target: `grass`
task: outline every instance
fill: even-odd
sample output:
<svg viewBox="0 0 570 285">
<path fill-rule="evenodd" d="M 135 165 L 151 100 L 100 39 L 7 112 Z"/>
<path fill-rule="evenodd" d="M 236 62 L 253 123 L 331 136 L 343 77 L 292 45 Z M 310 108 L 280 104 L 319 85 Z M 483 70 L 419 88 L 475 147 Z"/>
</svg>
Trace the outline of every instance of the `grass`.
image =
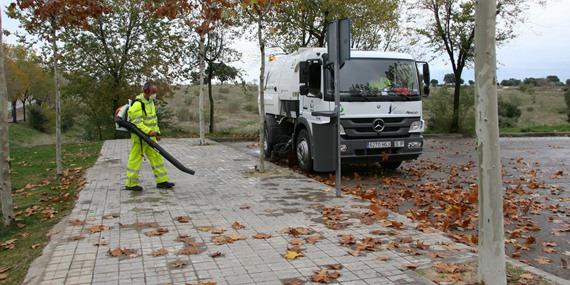
<svg viewBox="0 0 570 285">
<path fill-rule="evenodd" d="M 11 129 L 11 155 L 13 200 L 16 214 L 16 224 L 10 227 L 0 226 L 0 244 L 15 239 L 15 249 L 7 249 L 0 247 L 0 268 L 11 268 L 6 273 L 9 277 L 0 284 L 21 284 L 32 261 L 41 254 L 43 248 L 49 239 L 47 235 L 51 228 L 70 212 L 74 205 L 75 200 L 84 182 L 81 177 L 86 169 L 95 163 L 103 143 L 63 144 L 63 155 L 64 174 L 60 179 L 55 178 L 54 145 L 26 146 L 31 140 L 44 136 L 23 127 L 16 126 Z"/>
<path fill-rule="evenodd" d="M 20 123 L 16 124 L 10 124 L 9 129 L 10 145 L 21 146 L 29 146 L 51 144 L 55 142 L 53 135 L 46 134 L 36 130 L 30 127 L 25 123 Z"/>
<path fill-rule="evenodd" d="M 526 127 L 508 128 L 501 129 L 502 134 L 503 133 L 522 133 L 545 132 L 551 133 L 564 132 L 570 132 L 570 123 L 564 123 L 566 124 L 544 125 L 534 125 Z"/>
</svg>

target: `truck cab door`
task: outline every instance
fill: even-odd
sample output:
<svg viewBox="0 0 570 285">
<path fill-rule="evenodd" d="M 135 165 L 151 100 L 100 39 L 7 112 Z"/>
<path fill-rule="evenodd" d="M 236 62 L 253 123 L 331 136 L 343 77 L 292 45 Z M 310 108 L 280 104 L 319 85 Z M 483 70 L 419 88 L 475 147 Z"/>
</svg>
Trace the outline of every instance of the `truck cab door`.
<svg viewBox="0 0 570 285">
<path fill-rule="evenodd" d="M 329 118 L 325 117 L 313 116 L 311 112 L 318 111 L 329 111 L 329 104 L 323 100 L 322 85 L 322 62 L 319 58 L 314 60 L 310 60 L 300 63 L 300 112 L 301 116 L 307 119 L 310 123 L 324 124 L 329 122 Z"/>
</svg>

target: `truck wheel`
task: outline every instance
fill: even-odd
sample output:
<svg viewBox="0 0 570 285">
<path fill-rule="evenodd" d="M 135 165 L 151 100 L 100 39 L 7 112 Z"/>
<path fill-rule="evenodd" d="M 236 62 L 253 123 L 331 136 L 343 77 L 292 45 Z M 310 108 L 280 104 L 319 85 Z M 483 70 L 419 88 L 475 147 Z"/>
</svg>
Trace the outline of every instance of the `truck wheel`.
<svg viewBox="0 0 570 285">
<path fill-rule="evenodd" d="M 384 169 L 395 170 L 402 165 L 402 161 L 389 161 L 387 162 L 381 162 L 380 164 Z"/>
<path fill-rule="evenodd" d="M 304 170 L 309 171 L 313 171 L 313 164 L 312 157 L 310 149 L 311 149 L 310 140 L 307 130 L 303 129 L 299 133 L 297 137 L 296 144 L 296 155 L 298 162 L 299 166 Z"/>
</svg>

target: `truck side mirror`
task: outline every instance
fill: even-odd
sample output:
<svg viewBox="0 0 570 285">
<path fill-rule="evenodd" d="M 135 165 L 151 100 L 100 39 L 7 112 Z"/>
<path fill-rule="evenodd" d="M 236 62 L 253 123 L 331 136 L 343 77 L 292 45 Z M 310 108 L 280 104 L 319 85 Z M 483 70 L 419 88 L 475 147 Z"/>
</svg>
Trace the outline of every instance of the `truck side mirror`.
<svg viewBox="0 0 570 285">
<path fill-rule="evenodd" d="M 300 85 L 300 89 L 299 91 L 300 95 L 308 95 L 309 93 L 309 87 L 306 85 L 302 85 L 301 87 Z"/>
<path fill-rule="evenodd" d="M 427 96 L 430 94 L 430 80 L 431 82 L 429 65 L 427 62 L 423 64 L 423 72 L 424 90 L 424 95 Z"/>
</svg>

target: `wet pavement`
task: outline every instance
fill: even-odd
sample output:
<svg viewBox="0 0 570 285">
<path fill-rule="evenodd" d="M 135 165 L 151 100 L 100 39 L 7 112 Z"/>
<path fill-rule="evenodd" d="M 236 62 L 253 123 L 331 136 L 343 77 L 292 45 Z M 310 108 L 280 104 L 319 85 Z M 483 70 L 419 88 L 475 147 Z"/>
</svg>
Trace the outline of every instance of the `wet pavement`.
<svg viewBox="0 0 570 285">
<path fill-rule="evenodd" d="M 570 244 L 568 236 L 570 228 L 570 137 L 528 138 L 501 138 L 501 152 L 506 203 L 504 208 L 506 215 L 505 224 L 507 244 L 506 251 L 509 256 L 566 279 L 570 279 L 570 270 L 562 264 L 570 260 Z M 426 139 L 424 152 L 419 160 L 404 163 L 397 171 L 386 171 L 375 165 L 352 165 L 343 167 L 343 185 L 350 191 L 374 189 L 385 202 L 384 206 L 402 214 L 410 214 L 410 210 L 429 212 L 428 223 L 449 233 L 451 237 L 468 244 L 476 245 L 476 240 L 465 238 L 476 235 L 477 222 L 476 217 L 477 205 L 469 205 L 460 216 L 466 221 L 462 227 L 445 227 L 446 221 L 438 218 L 442 215 L 449 214 L 449 202 L 432 198 L 440 191 L 446 193 L 469 192 L 477 182 L 476 151 L 475 140 L 471 138 L 449 137 L 451 138 Z M 256 148 L 250 143 L 232 143 L 227 144 L 250 155 L 257 156 Z M 334 183 L 334 178 L 327 174 L 314 175 L 305 174 L 330 185 Z M 454 192 L 448 189 L 460 189 Z"/>
</svg>

